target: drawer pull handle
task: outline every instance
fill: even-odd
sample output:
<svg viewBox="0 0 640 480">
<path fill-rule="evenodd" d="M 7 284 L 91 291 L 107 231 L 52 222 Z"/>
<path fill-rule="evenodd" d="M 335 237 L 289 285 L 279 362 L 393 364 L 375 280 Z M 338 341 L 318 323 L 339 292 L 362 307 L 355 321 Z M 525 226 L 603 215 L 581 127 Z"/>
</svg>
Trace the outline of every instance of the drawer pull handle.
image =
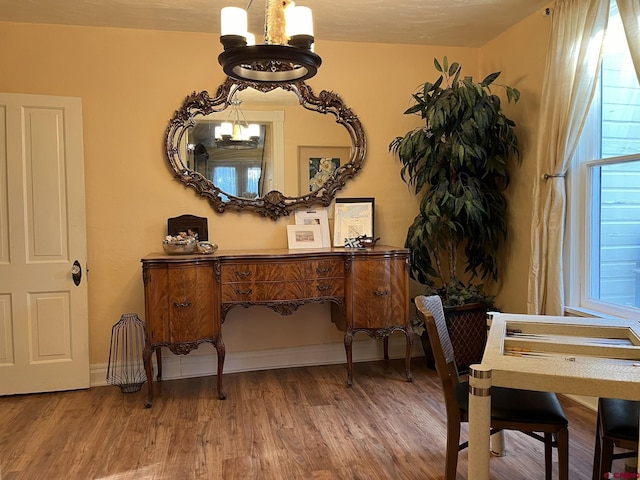
<svg viewBox="0 0 640 480">
<path fill-rule="evenodd" d="M 236 271 L 238 270 L 234 271 L 234 272 L 236 276 L 246 278 L 246 277 L 250 277 L 252 274 L 252 272 L 250 271 Z"/>
<path fill-rule="evenodd" d="M 321 292 L 325 292 L 331 289 L 331 285 L 329 284 L 325 285 L 319 285 L 317 286 L 317 290 Z"/>
<path fill-rule="evenodd" d="M 174 307 L 179 308 L 186 308 L 191 306 L 193 304 L 190 302 L 174 302 Z"/>
<path fill-rule="evenodd" d="M 383 290 L 377 290 L 373 292 L 374 295 L 380 297 L 389 295 L 389 291 L 385 289 Z"/>
<path fill-rule="evenodd" d="M 252 293 L 252 289 L 250 288 L 246 289 L 248 290 L 243 290 L 237 289 L 235 290 L 237 294 L 242 295 L 249 295 Z"/>
<path fill-rule="evenodd" d="M 330 267 L 317 267 L 316 270 L 317 273 L 320 274 L 326 274 L 330 272 Z"/>
</svg>

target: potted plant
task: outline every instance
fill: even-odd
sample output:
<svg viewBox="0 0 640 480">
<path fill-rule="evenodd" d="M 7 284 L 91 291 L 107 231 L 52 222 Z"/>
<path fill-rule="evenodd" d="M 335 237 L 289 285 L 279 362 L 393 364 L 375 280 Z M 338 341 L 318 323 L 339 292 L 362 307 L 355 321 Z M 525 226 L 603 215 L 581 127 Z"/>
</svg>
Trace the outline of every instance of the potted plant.
<svg viewBox="0 0 640 480">
<path fill-rule="evenodd" d="M 434 83 L 426 82 L 412 95 L 415 102 L 404 114 L 419 114 L 425 124 L 390 142 L 389 150 L 402 162 L 401 177 L 421 199 L 419 212 L 408 229 L 405 246 L 410 249 L 410 270 L 412 278 L 425 285 L 427 294 L 436 293 L 442 297 L 448 318 L 452 308 L 476 302 L 482 308 L 480 330 L 483 336 L 486 328 L 484 322 L 486 309 L 493 307 L 493 297 L 484 291 L 482 280 L 498 280 L 498 253 L 507 235 L 507 206 L 505 191 L 509 184 L 509 162 L 521 162 L 514 122 L 502 112 L 501 99 L 490 90 L 496 85 L 503 89 L 509 102 L 517 102 L 520 96 L 518 89 L 494 83 L 501 72 L 492 73 L 478 83 L 469 76 L 461 77 L 462 66 L 458 63 L 449 64 L 446 56 L 441 63 L 434 58 L 434 65 L 440 76 Z M 479 346 L 481 356 L 485 339 L 468 339 Z M 477 358 L 458 362 L 464 370 L 465 363 L 481 360 Z M 416 324 L 416 329 L 419 333 L 424 327 Z"/>
</svg>

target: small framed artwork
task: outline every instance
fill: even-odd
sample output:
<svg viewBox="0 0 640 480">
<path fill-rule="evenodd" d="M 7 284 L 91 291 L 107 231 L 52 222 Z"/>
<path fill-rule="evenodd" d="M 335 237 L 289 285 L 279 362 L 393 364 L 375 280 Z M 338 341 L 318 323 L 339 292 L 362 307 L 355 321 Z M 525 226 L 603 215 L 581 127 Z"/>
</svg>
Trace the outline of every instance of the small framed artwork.
<svg viewBox="0 0 640 480">
<path fill-rule="evenodd" d="M 375 199 L 370 197 L 365 198 L 336 198 L 335 202 L 334 219 L 334 246 L 344 246 L 357 237 L 364 235 L 373 237 L 374 233 L 374 213 Z"/>
<path fill-rule="evenodd" d="M 304 210 L 297 210 L 295 213 L 295 225 L 320 225 L 322 243 L 322 247 L 331 247 L 330 234 L 329 229 L 327 208 L 321 207 Z"/>
<path fill-rule="evenodd" d="M 322 248 L 322 238 L 321 229 L 319 224 L 310 224 L 306 225 L 287 225 L 288 243 L 288 248 L 291 249 L 318 248 Z"/>
<path fill-rule="evenodd" d="M 298 146 L 300 181 L 300 196 L 305 195 L 317 191 L 338 168 L 350 161 L 351 147 L 340 147 L 330 146 L 324 147 Z"/>
</svg>

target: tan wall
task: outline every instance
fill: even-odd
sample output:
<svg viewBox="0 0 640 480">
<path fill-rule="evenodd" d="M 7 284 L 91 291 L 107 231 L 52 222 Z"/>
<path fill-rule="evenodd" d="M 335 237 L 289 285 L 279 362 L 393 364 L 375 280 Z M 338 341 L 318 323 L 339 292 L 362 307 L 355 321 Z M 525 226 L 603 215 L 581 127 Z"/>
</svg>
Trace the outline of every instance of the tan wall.
<svg viewBox="0 0 640 480">
<path fill-rule="evenodd" d="M 0 23 L 0 65 L 0 92 L 82 97 L 83 105 L 89 280 L 90 347 L 92 364 L 107 362 L 111 326 L 126 312 L 137 312 L 143 318 L 144 308 L 139 259 L 147 253 L 159 250 L 168 217 L 189 213 L 209 217 L 210 239 L 224 249 L 286 247 L 286 225 L 293 220 L 286 218 L 276 222 L 249 214 L 216 214 L 206 202 L 174 180 L 164 159 L 163 140 L 168 120 L 189 92 L 204 90 L 211 92 L 225 79 L 216 59 L 220 49 L 218 35 L 120 29 Z M 505 39 L 482 49 L 351 43 L 317 42 L 316 50 L 324 60 L 317 76 L 308 81 L 316 93 L 323 89 L 336 91 L 361 119 L 368 137 L 368 151 L 364 169 L 339 195 L 347 197 L 372 196 L 376 198 L 376 232 L 385 244 L 403 245 L 406 229 L 416 212 L 417 203 L 399 176 L 399 163 L 387 152 L 390 141 L 421 122 L 418 117 L 401 114 L 410 105 L 410 93 L 424 81 L 436 79 L 432 58 L 448 55 L 450 60 L 462 62 L 467 72 L 475 75 L 482 59 L 483 71 L 502 61 L 511 74 L 504 79 L 532 97 L 522 102 L 513 115 L 524 130 L 535 123 L 541 65 L 516 52 L 516 46 L 532 46 L 537 21 L 523 22 L 527 34 L 507 31 Z M 231 310 L 224 327 L 227 352 L 233 352 L 342 341 L 342 336 L 331 323 L 326 305 L 308 305 L 286 318 L 261 307 Z M 508 268 L 506 278 L 518 280 L 508 293 L 516 299 L 509 304 L 522 311 L 526 281 Z M 516 212 L 516 234 L 515 242 L 528 241 L 529 216 L 526 208 Z M 518 201 L 529 202 L 530 186 L 523 169 L 514 180 L 514 187 L 527 190 L 513 194 Z M 510 258 L 528 250 L 528 245 L 510 247 Z M 502 53 L 502 43 L 515 50 L 512 54 L 489 55 L 494 49 Z"/>
<path fill-rule="evenodd" d="M 500 280 L 497 289 L 496 305 L 503 311 L 518 313 L 527 313 L 527 288 L 530 252 L 530 232 L 532 216 L 532 195 L 537 148 L 538 115 L 546 58 L 551 19 L 537 12 L 491 41 L 481 49 L 481 64 L 484 74 L 496 71 L 503 71 L 497 82 L 511 86 L 520 90 L 522 99 L 516 104 L 503 103 L 505 111 L 509 117 L 515 121 L 522 158 L 522 165 L 512 169 L 512 182 L 508 190 L 508 202 L 510 214 L 509 237 L 500 262 Z"/>
</svg>

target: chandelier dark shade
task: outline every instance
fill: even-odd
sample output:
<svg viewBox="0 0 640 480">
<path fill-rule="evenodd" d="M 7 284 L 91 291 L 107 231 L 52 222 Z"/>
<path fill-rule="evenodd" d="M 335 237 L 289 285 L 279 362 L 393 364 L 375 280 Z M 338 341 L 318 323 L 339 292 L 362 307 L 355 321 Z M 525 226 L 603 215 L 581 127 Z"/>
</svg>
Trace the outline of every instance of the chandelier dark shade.
<svg viewBox="0 0 640 480">
<path fill-rule="evenodd" d="M 260 136 L 260 126 L 257 124 L 248 124 L 244 115 L 240 109 L 241 101 L 234 97 L 230 102 L 230 108 L 229 115 L 226 121 L 215 127 L 214 132 L 216 147 L 223 149 L 246 150 L 257 148 Z"/>
<path fill-rule="evenodd" d="M 314 40 L 312 14 L 308 7 L 296 6 L 292 0 L 267 0 L 265 20 L 265 31 L 264 44 L 255 45 L 255 36 L 247 31 L 247 10 L 235 7 L 224 7 L 221 12 L 221 42 L 225 50 L 219 55 L 218 60 L 227 76 L 240 80 L 263 83 L 285 83 L 302 81 L 314 76 L 322 62 L 321 58 L 313 51 Z"/>
</svg>

